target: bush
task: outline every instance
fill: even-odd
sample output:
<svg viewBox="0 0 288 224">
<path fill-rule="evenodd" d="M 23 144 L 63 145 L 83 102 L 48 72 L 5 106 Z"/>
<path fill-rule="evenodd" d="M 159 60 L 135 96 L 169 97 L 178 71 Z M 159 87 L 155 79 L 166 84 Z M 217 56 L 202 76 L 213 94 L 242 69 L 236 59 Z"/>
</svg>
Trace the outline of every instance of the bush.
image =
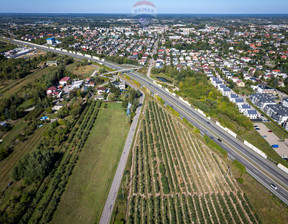
<svg viewBox="0 0 288 224">
<path fill-rule="evenodd" d="M 0 148 L 0 161 L 6 158 L 9 154 L 8 152 L 10 151 L 6 148 Z"/>
<path fill-rule="evenodd" d="M 233 166 L 239 170 L 241 174 L 241 177 L 246 171 L 246 170 L 245 166 L 240 163 L 239 161 L 235 160 L 233 160 Z"/>
<path fill-rule="evenodd" d="M 244 180 L 241 176 L 240 178 L 237 178 L 237 181 L 241 184 L 245 183 L 244 182 Z"/>
</svg>

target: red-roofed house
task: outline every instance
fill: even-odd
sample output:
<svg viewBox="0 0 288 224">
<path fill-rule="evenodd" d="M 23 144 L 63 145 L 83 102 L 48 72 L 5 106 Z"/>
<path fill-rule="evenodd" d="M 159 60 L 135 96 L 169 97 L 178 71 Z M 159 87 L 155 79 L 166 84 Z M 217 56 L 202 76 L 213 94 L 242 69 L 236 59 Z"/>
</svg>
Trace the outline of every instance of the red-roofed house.
<svg viewBox="0 0 288 224">
<path fill-rule="evenodd" d="M 59 81 L 60 86 L 61 85 L 63 85 L 67 84 L 68 81 L 70 81 L 70 77 L 65 77 L 63 78 Z"/>
<path fill-rule="evenodd" d="M 97 94 L 99 94 L 97 95 L 102 94 L 106 92 L 106 87 L 98 87 L 97 90 Z"/>
<path fill-rule="evenodd" d="M 92 87 L 95 86 L 95 83 L 90 81 L 89 83 L 85 84 L 85 86 L 90 87 L 88 86 Z"/>
<path fill-rule="evenodd" d="M 46 94 L 49 95 L 52 93 L 57 91 L 57 88 L 54 86 L 49 87 L 46 91 Z"/>
<path fill-rule="evenodd" d="M 237 86 L 240 87 L 245 87 L 245 83 L 241 80 L 237 80 L 239 81 L 236 81 Z"/>
</svg>

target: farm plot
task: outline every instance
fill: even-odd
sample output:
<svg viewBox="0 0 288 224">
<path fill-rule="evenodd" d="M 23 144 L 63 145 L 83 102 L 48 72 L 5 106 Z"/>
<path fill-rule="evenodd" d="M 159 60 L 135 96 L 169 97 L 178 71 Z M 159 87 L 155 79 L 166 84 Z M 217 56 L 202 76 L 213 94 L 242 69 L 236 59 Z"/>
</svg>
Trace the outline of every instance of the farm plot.
<svg viewBox="0 0 288 224">
<path fill-rule="evenodd" d="M 101 101 L 92 101 L 88 101 L 88 102 L 84 110 L 79 117 L 68 136 L 66 142 L 60 146 L 60 148 L 55 149 L 61 156 L 54 170 L 41 182 L 35 183 L 31 188 L 28 199 L 22 200 L 14 206 L 13 200 L 10 200 L 0 208 L 3 212 L 2 220 L 6 220 L 5 223 L 48 223 L 51 219 L 60 201 L 62 195 L 65 189 L 66 185 L 81 152 L 92 128 L 96 120 L 101 103 Z"/>
<path fill-rule="evenodd" d="M 137 137 L 135 146 L 132 151 L 132 163 L 130 175 L 130 186 L 126 216 L 127 223 L 244 223 L 261 223 L 261 221 L 248 200 L 246 195 L 239 188 L 230 175 L 226 175 L 227 168 L 222 161 L 197 138 L 171 116 L 155 103 L 150 101 L 146 109 L 145 116 L 141 122 L 140 129 Z"/>
</svg>

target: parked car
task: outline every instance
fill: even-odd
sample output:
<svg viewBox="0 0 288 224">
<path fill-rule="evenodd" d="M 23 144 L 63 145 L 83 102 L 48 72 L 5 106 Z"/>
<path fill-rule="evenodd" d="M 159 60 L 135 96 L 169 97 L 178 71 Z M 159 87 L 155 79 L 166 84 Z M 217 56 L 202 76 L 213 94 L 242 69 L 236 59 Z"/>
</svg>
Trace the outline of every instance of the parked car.
<svg viewBox="0 0 288 224">
<path fill-rule="evenodd" d="M 273 130 L 269 130 L 267 131 L 271 133 L 272 131 Z"/>
</svg>

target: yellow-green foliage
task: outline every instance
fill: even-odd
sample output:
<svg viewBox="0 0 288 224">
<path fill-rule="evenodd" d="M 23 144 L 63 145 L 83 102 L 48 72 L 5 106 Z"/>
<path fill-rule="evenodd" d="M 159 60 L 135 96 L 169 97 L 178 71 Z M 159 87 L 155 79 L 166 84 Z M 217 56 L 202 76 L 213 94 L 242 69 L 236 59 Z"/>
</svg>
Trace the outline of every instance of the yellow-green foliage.
<svg viewBox="0 0 288 224">
<path fill-rule="evenodd" d="M 124 77 L 129 80 L 130 80 L 130 77 L 129 76 L 124 74 Z"/>
<path fill-rule="evenodd" d="M 194 127 L 184 116 L 183 121 L 183 122 L 187 124 L 190 128 L 194 128 Z"/>
<path fill-rule="evenodd" d="M 192 132 L 192 133 L 197 134 L 201 133 L 199 132 L 201 131 L 197 128 L 195 126 Z"/>
<path fill-rule="evenodd" d="M 155 95 L 156 99 L 163 105 L 164 105 L 165 101 L 160 97 L 157 95 Z"/>
<path fill-rule="evenodd" d="M 167 107 L 172 113 L 174 115 L 178 117 L 179 117 L 179 113 L 172 108 L 171 106 L 167 106 Z"/>
<path fill-rule="evenodd" d="M 137 86 L 141 86 L 141 84 L 137 81 L 133 79 L 133 81 Z"/>
<path fill-rule="evenodd" d="M 213 148 L 220 152 L 223 156 L 224 154 L 224 157 L 227 157 L 227 151 L 226 151 L 212 140 L 207 136 L 205 134 L 204 138 L 207 145 L 211 148 Z"/>
</svg>

